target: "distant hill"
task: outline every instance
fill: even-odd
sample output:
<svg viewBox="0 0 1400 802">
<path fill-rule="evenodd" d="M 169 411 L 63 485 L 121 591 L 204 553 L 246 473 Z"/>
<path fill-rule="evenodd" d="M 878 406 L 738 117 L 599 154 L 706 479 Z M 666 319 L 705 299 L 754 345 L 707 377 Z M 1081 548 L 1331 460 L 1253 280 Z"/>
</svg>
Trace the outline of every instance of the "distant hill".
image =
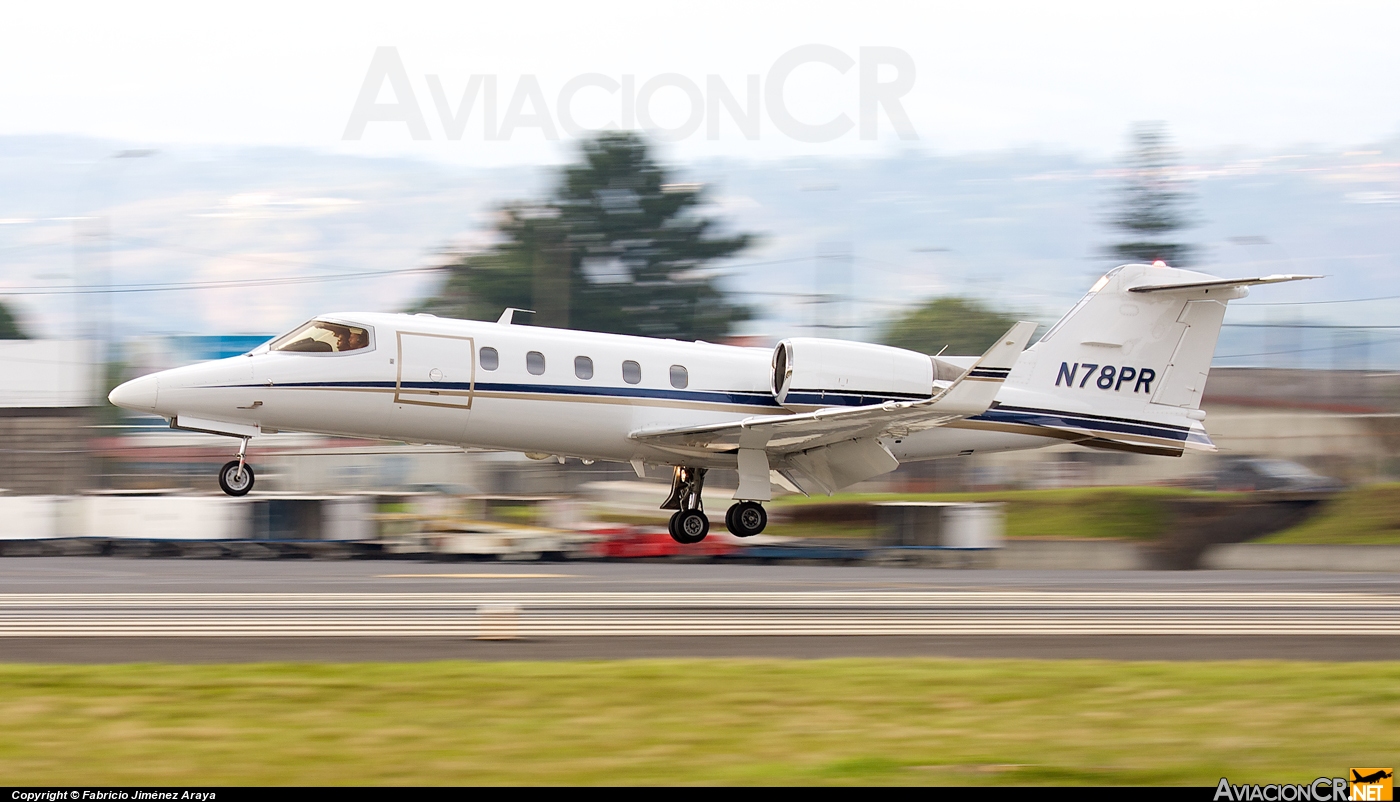
<svg viewBox="0 0 1400 802">
<path fill-rule="evenodd" d="M 405 159 L 370 159 L 295 149 L 178 148 L 116 156 L 136 145 L 73 138 L 0 136 L 0 288 L 64 288 L 102 283 L 103 242 L 109 242 L 113 284 L 263 280 L 413 268 L 436 264 L 440 249 L 484 243 L 495 204 L 542 193 L 549 171 L 535 168 L 471 169 Z M 745 331 L 778 336 L 799 333 L 872 337 L 890 315 L 932 295 L 968 295 L 1006 310 L 1052 322 L 1111 264 L 1098 256 L 1111 235 L 1101 223 L 1112 201 L 1116 165 L 1064 153 L 1023 150 L 963 156 L 908 155 L 873 160 L 709 161 L 680 166 L 687 180 L 706 182 L 723 219 L 764 239 L 725 270 L 730 288 L 745 294 L 760 315 Z M 1258 289 L 1250 300 L 1276 302 L 1400 295 L 1400 140 L 1358 151 L 1235 152 L 1185 158 L 1202 224 L 1186 234 L 1204 250 L 1202 269 L 1227 275 L 1285 272 L 1327 273 L 1329 280 Z M 431 275 L 404 274 L 365 279 L 111 296 L 115 334 L 279 332 L 320 311 L 406 308 L 432 285 Z M 1227 364 L 1325 364 L 1363 354 L 1369 364 L 1400 366 L 1400 347 L 1383 332 L 1226 328 L 1218 354 L 1257 354 Z M 99 295 L 31 295 L 7 299 L 37 335 L 52 336 L 90 329 L 103 313 Z M 1400 308 L 1393 303 L 1233 308 L 1228 322 L 1386 324 Z"/>
</svg>

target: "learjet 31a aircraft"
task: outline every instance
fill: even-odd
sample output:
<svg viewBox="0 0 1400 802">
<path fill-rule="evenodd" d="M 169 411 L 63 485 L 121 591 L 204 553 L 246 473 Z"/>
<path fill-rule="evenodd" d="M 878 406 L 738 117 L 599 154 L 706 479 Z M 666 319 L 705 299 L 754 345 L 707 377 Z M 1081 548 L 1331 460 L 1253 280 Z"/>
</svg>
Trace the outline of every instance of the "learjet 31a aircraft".
<svg viewBox="0 0 1400 802">
<path fill-rule="evenodd" d="M 762 532 L 773 487 L 825 494 L 888 472 L 904 462 L 1073 443 L 1103 449 L 1178 457 L 1185 449 L 1213 451 L 1199 407 L 1227 301 L 1246 296 L 1246 286 L 1316 277 L 1293 275 L 1224 280 L 1158 263 L 1124 265 L 1105 274 L 1069 312 L 1028 349 L 1036 324 L 1020 321 L 980 356 L 932 356 L 892 347 L 829 339 L 791 338 L 771 350 L 513 325 L 513 308 L 493 322 L 442 319 L 429 315 L 350 313 L 323 315 L 244 355 L 160 372 L 123 383 L 109 394 L 112 404 L 161 416 L 174 428 L 241 438 L 238 456 L 220 469 L 220 485 L 230 496 L 247 494 L 255 478 L 244 456 L 249 437 L 290 430 L 522 452 L 531 457 L 629 462 L 641 477 L 647 464 L 673 467 L 672 487 L 661 508 L 674 510 L 670 531 L 679 543 L 698 543 L 710 530 L 701 499 L 707 469 L 736 469 L 740 480 L 725 525 L 739 537 Z"/>
</svg>

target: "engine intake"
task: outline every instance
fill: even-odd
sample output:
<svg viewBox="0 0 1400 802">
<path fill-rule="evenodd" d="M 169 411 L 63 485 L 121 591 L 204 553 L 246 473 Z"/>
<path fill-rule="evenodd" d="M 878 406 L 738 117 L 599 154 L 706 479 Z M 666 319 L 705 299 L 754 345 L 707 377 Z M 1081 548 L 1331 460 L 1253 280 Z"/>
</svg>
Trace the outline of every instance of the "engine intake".
<svg viewBox="0 0 1400 802">
<path fill-rule="evenodd" d="M 795 412 L 834 406 L 857 406 L 880 403 L 890 399 L 904 400 L 928 398 L 933 394 L 935 366 L 931 356 L 893 347 L 822 338 L 792 338 L 780 342 L 774 350 L 772 384 L 775 397 L 781 405 Z"/>
</svg>

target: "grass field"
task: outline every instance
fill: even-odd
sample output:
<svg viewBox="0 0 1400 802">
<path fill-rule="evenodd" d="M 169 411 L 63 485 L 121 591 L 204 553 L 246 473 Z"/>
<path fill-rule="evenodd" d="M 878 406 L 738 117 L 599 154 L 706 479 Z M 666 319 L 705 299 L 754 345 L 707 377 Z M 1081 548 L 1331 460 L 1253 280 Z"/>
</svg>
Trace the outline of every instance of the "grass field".
<svg viewBox="0 0 1400 802">
<path fill-rule="evenodd" d="M 1400 544 L 1400 483 L 1374 485 L 1345 492 L 1332 501 L 1318 516 L 1294 528 L 1263 538 L 1258 542 L 1273 543 L 1390 544 Z"/>
<path fill-rule="evenodd" d="M 1400 751 L 1400 663 L 1341 664 L 1276 662 L 1166 663 L 888 659 L 803 661 L 697 660 L 662 661 L 192 666 L 0 666 L 0 776 L 16 785 L 351 784 L 775 784 L 1215 784 L 1222 775 L 1238 782 L 1304 781 L 1344 773 L 1348 766 L 1390 766 Z"/>
<path fill-rule="evenodd" d="M 848 502 L 911 501 L 962 501 L 1001 502 L 1006 504 L 1006 536 L 1014 538 L 1095 538 L 1151 540 L 1167 526 L 1168 516 L 1162 501 L 1176 497 L 1230 495 L 1171 488 L 1147 487 L 1104 487 L 1039 490 L 1017 490 L 959 493 L 913 494 L 840 494 L 827 498 L 788 497 L 772 505 L 775 512 L 790 506 Z M 772 533 L 808 536 L 837 535 L 848 537 L 872 536 L 873 527 L 801 524 L 773 524 Z"/>
<path fill-rule="evenodd" d="M 1210 493 L 1172 488 L 1140 487 L 1109 487 L 930 494 L 843 494 L 818 500 L 789 497 L 773 504 L 774 511 L 790 506 L 859 501 L 994 501 L 1006 503 L 1006 536 L 1012 538 L 1049 538 L 1150 540 L 1160 535 L 1171 522 L 1163 501 L 1181 497 L 1228 497 L 1240 494 Z M 1312 518 L 1297 527 L 1264 538 L 1257 542 L 1360 544 L 1400 544 L 1400 483 L 1364 486 L 1340 493 Z M 813 523 L 791 524 L 775 523 L 769 528 L 772 534 L 812 537 L 828 536 L 867 537 L 874 535 L 873 526 Z"/>
</svg>

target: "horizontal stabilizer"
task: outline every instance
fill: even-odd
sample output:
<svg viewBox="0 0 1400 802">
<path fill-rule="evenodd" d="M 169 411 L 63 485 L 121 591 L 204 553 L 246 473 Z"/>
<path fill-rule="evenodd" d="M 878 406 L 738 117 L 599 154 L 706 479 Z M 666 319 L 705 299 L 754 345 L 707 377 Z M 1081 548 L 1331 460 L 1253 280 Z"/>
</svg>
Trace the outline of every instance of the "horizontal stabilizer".
<svg viewBox="0 0 1400 802">
<path fill-rule="evenodd" d="M 934 402 L 933 407 L 943 414 L 959 414 L 974 416 L 986 411 L 995 399 L 998 391 L 1028 343 L 1037 326 L 1034 322 L 1021 321 L 1016 324 L 940 396 Z"/>
<path fill-rule="evenodd" d="M 1270 284 L 1312 279 L 1323 278 L 1319 275 L 1285 274 L 1276 274 L 1262 277 L 1234 279 L 1221 279 L 1205 281 L 1191 281 L 1180 283 L 1156 284 L 1130 287 L 1127 291 L 1136 293 L 1174 292 L 1240 287 L 1264 284 Z"/>
</svg>

